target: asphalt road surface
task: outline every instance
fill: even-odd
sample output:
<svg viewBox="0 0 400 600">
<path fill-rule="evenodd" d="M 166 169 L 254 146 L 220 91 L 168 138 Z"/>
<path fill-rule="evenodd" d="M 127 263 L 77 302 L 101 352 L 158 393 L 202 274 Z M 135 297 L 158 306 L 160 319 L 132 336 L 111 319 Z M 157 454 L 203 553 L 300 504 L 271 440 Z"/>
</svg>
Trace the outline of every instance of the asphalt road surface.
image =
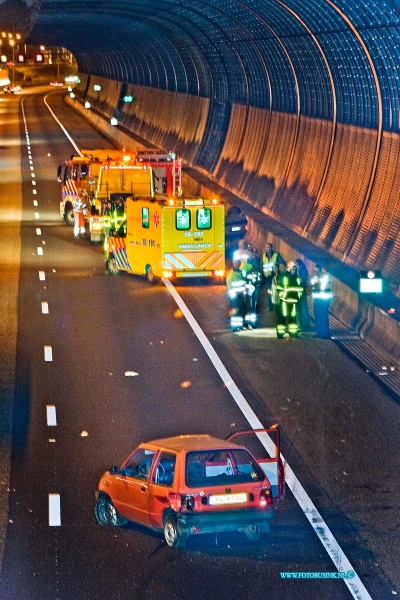
<svg viewBox="0 0 400 600">
<path fill-rule="evenodd" d="M 59 217 L 60 186 L 56 180 L 57 167 L 75 150 L 48 110 L 42 94 L 0 98 L 0 148 L 1 346 L 1 468 L 0 524 L 2 559 L 1 600 L 179 599 L 311 599 L 392 598 L 400 592 L 399 545 L 399 405 L 331 342 L 308 335 L 296 340 L 277 340 L 274 334 L 274 316 L 262 307 L 261 329 L 233 334 L 228 330 L 225 286 L 186 285 L 175 288 L 201 329 L 200 340 L 164 283 L 152 286 L 140 278 L 125 274 L 111 275 L 105 272 L 102 250 L 85 239 L 74 239 L 72 230 Z M 237 533 L 191 538 L 185 551 L 170 550 L 160 535 L 134 525 L 119 529 L 102 528 L 93 519 L 94 494 L 99 477 L 109 467 L 119 463 L 142 441 L 184 433 L 209 433 L 223 438 L 233 430 L 248 428 L 249 422 L 216 368 L 220 358 L 245 402 L 245 411 L 266 426 L 279 422 L 282 432 L 282 447 L 290 483 L 285 498 L 279 502 L 270 535 L 261 543 L 253 544 Z M 59 92 L 46 99 L 80 148 L 111 145 L 65 105 Z M 356 575 L 353 588 L 340 579 L 286 579 L 280 573 L 338 572 L 338 564 L 351 565 Z M 60 500 L 60 525 L 50 525 L 49 502 Z M 55 406 L 56 425 L 47 425 L 47 406 Z M 201 344 L 202 334 L 212 343 L 210 352 Z M 127 370 L 139 375 L 127 378 Z"/>
</svg>

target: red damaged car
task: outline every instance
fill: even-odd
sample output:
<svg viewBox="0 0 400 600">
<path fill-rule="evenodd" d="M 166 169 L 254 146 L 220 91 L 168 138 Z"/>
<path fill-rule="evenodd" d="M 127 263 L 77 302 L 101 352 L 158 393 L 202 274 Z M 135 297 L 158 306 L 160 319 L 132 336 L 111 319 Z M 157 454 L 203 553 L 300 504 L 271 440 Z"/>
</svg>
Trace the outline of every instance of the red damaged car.
<svg viewBox="0 0 400 600">
<path fill-rule="evenodd" d="M 274 512 L 274 499 L 282 496 L 284 491 L 284 474 L 280 456 L 279 431 L 276 425 L 269 429 L 233 433 L 225 441 L 206 435 L 184 435 L 156 440 L 141 444 L 119 467 L 112 467 L 101 476 L 96 495 L 95 517 L 102 526 L 121 526 L 131 521 L 164 533 L 166 543 L 171 547 L 184 548 L 189 535 L 234 531 L 244 532 L 249 540 L 256 541 L 269 531 Z M 230 440 L 239 435 L 254 435 L 267 440 L 272 458 L 255 459 L 246 447 L 235 444 Z"/>
</svg>

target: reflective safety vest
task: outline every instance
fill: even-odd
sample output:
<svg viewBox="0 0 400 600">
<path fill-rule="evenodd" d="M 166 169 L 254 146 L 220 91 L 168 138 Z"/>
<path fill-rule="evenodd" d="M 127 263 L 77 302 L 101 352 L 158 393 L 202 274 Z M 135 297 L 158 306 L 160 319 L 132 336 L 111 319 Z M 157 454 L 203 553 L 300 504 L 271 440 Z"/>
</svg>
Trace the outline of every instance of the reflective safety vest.
<svg viewBox="0 0 400 600">
<path fill-rule="evenodd" d="M 293 275 L 290 273 L 286 273 L 278 280 L 277 284 L 276 289 L 279 299 L 284 302 L 293 304 L 298 302 L 303 292 L 303 288 L 301 285 L 301 278 L 297 275 Z"/>
<path fill-rule="evenodd" d="M 246 282 L 243 276 L 241 271 L 231 269 L 227 274 L 226 281 L 228 289 L 228 294 L 230 298 L 234 298 L 241 294 L 245 293 Z"/>
<path fill-rule="evenodd" d="M 277 262 L 279 255 L 278 253 L 274 251 L 270 259 L 264 252 L 262 258 L 263 271 L 264 277 L 271 277 L 273 273 L 273 269 Z"/>
<path fill-rule="evenodd" d="M 333 295 L 332 290 L 332 282 L 328 274 L 322 274 L 313 276 L 310 281 L 311 287 L 311 294 L 313 299 L 320 299 L 328 301 L 331 300 Z"/>
<path fill-rule="evenodd" d="M 76 196 L 73 202 L 73 209 L 75 213 L 83 212 L 83 209 L 86 208 L 86 204 L 83 202 L 79 196 Z"/>
</svg>

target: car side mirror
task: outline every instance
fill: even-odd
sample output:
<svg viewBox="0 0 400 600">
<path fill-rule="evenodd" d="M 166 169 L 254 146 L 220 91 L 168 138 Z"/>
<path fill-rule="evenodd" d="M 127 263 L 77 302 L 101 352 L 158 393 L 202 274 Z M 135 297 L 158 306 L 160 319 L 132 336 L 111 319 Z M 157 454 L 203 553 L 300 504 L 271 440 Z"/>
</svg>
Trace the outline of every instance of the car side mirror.
<svg viewBox="0 0 400 600">
<path fill-rule="evenodd" d="M 109 469 L 110 476 L 111 475 L 121 474 L 122 471 L 120 467 L 116 466 L 114 466 Z"/>
</svg>

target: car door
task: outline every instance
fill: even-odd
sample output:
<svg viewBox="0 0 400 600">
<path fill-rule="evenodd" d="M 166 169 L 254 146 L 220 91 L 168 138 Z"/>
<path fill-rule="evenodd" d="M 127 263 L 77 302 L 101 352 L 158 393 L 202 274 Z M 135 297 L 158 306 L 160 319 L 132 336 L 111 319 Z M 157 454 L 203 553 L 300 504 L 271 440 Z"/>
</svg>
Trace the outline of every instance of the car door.
<svg viewBox="0 0 400 600">
<path fill-rule="evenodd" d="M 160 453 L 155 462 L 154 469 L 152 470 L 151 481 L 149 485 L 149 491 L 148 495 L 149 499 L 149 511 L 150 524 L 154 527 L 163 528 L 163 515 L 165 508 L 170 507 L 170 501 L 168 497 L 174 486 L 176 471 L 176 454 L 171 452 L 164 451 Z"/>
<path fill-rule="evenodd" d="M 156 452 L 147 448 L 138 448 L 129 458 L 124 464 L 120 474 L 116 475 L 113 485 L 113 501 L 116 508 L 123 517 L 143 525 L 150 525 L 149 510 L 149 498 L 148 494 L 149 480 L 153 462 Z"/>
</svg>

